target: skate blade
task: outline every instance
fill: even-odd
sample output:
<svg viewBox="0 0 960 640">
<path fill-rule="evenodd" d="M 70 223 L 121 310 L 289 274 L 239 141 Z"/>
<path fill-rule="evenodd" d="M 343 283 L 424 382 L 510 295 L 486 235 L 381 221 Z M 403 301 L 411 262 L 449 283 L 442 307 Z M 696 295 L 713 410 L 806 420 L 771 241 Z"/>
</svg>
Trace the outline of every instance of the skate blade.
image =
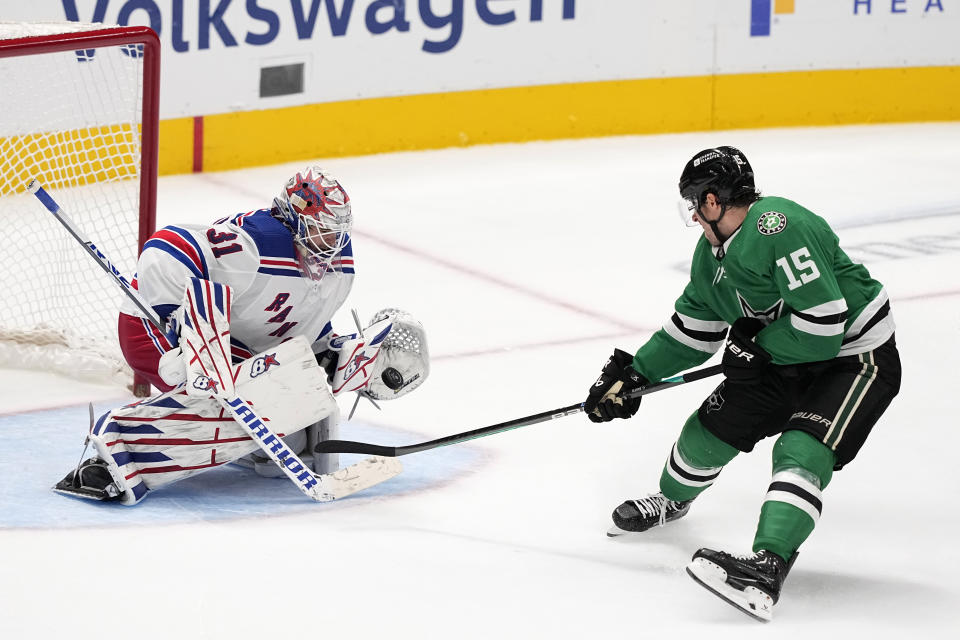
<svg viewBox="0 0 960 640">
<path fill-rule="evenodd" d="M 635 532 L 624 530 L 613 524 L 608 530 L 606 534 L 609 537 L 617 537 L 630 534 L 637 533 L 639 532 Z"/>
<path fill-rule="evenodd" d="M 758 589 L 752 587 L 748 587 L 742 591 L 733 587 L 726 583 L 727 573 L 719 566 L 703 558 L 696 558 L 687 565 L 686 571 L 696 582 L 723 600 L 754 619 L 765 623 L 771 621 L 773 604 L 772 598 Z"/>
<path fill-rule="evenodd" d="M 67 497 L 84 499 L 102 502 L 115 501 L 119 500 L 118 496 L 109 496 L 106 491 L 81 488 L 80 487 L 64 486 L 59 484 L 51 488 L 53 492 Z"/>
</svg>

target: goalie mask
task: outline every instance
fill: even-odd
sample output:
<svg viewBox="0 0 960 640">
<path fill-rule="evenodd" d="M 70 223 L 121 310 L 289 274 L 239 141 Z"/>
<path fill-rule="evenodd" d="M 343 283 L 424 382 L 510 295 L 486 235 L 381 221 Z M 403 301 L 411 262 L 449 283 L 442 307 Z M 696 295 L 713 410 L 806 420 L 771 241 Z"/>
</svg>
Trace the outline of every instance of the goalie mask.
<svg viewBox="0 0 960 640">
<path fill-rule="evenodd" d="M 352 220 L 350 200 L 343 188 L 335 178 L 317 166 L 302 169 L 289 179 L 273 203 L 285 225 L 293 232 L 295 242 L 307 266 L 313 271 L 318 271 L 321 275 L 330 269 L 331 263 L 349 242 Z"/>
</svg>

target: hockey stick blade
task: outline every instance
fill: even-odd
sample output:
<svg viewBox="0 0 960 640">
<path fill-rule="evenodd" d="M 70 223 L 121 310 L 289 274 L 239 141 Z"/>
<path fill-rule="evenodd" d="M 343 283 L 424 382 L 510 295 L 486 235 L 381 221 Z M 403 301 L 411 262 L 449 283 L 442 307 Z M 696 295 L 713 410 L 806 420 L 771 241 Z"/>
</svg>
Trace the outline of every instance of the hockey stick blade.
<svg viewBox="0 0 960 640">
<path fill-rule="evenodd" d="M 396 457 L 467 441 L 583 412 L 583 402 L 573 405 L 461 433 L 417 444 L 395 447 L 345 440 L 328 440 L 317 444 L 314 449 L 315 453 L 350 453 L 391 457 Z M 636 398 L 668 388 L 703 379 L 721 373 L 723 365 L 716 365 L 692 371 L 657 383 L 645 386 L 630 393 L 628 398 Z"/>
<path fill-rule="evenodd" d="M 399 460 L 383 457 L 371 457 L 338 470 L 330 474 L 319 474 L 315 475 L 317 482 L 316 492 L 321 502 L 325 502 L 343 498 L 376 485 L 394 477 L 403 471 L 403 467 Z"/>
</svg>

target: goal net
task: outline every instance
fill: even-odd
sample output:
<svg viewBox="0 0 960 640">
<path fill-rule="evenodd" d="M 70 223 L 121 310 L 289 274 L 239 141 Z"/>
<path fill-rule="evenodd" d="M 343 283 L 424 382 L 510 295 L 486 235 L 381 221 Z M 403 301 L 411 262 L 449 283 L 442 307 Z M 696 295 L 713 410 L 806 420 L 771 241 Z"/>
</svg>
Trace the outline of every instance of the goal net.
<svg viewBox="0 0 960 640">
<path fill-rule="evenodd" d="M 131 383 L 135 381 L 119 350 L 117 335 L 117 314 L 124 294 L 24 186 L 35 177 L 87 236 L 131 279 L 140 247 L 154 229 L 159 71 L 159 41 L 149 28 L 73 23 L 0 23 L 0 256 L 4 262 L 0 275 L 4 303 L 0 307 L 0 367 L 42 369 L 89 380 Z"/>
</svg>

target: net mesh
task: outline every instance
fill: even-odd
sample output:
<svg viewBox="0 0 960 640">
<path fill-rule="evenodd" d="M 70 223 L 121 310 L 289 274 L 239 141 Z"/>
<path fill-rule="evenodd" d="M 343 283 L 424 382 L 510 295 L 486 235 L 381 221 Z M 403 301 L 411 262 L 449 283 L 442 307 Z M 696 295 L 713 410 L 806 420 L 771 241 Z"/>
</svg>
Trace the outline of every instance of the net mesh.
<svg viewBox="0 0 960 640">
<path fill-rule="evenodd" d="M 123 293 L 24 186 L 35 177 L 82 230 L 129 277 L 136 264 L 138 246 L 143 80 L 142 47 L 136 44 L 50 53 L 23 51 L 12 57 L 0 57 L 0 216 L 0 254 L 4 262 L 0 277 L 5 302 L 0 307 L 0 367 L 50 370 L 76 377 L 130 383 L 133 377 L 118 348 L 116 322 Z M 0 23 L 0 49 L 19 38 L 98 29 L 104 25 Z"/>
</svg>

